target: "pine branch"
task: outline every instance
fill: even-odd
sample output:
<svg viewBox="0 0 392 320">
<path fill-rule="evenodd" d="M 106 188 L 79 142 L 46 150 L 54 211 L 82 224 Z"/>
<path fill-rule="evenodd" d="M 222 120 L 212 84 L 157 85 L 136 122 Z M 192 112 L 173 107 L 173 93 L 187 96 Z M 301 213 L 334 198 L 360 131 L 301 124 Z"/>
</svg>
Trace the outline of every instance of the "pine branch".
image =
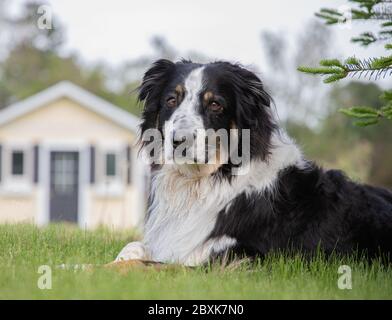
<svg viewBox="0 0 392 320">
<path fill-rule="evenodd" d="M 353 20 L 372 20 L 385 21 L 380 24 L 380 31 L 376 34 L 370 32 L 366 32 L 352 39 L 353 42 L 366 46 L 379 41 L 387 41 L 392 38 L 392 0 L 349 0 L 350 2 L 355 3 L 360 7 L 350 9 L 350 15 L 346 12 L 342 12 L 336 9 L 324 8 L 317 13 L 315 15 L 325 21 L 325 23 L 329 25 L 334 24 L 342 24 L 350 22 Z"/>
<path fill-rule="evenodd" d="M 375 42 L 388 41 L 392 38 L 392 29 L 390 30 L 384 30 L 380 31 L 378 36 L 377 36 L 370 32 L 366 32 L 361 34 L 357 37 L 354 37 L 350 40 L 355 43 L 359 43 L 364 46 L 367 46 Z"/>
<path fill-rule="evenodd" d="M 358 7 L 351 10 L 349 15 L 338 10 L 325 8 L 320 10 L 316 15 L 328 24 L 348 23 L 351 20 L 383 20 L 377 33 L 367 32 L 361 34 L 357 37 L 352 38 L 352 41 L 366 46 L 375 42 L 384 41 L 389 41 L 385 46 L 385 50 L 392 50 L 392 9 L 392 0 L 349 0 L 349 2 L 355 3 Z M 363 59 L 361 60 L 354 57 L 350 57 L 343 62 L 337 59 L 320 60 L 320 66 L 316 67 L 311 67 L 301 66 L 297 68 L 301 72 L 325 76 L 324 83 L 336 82 L 349 76 L 361 78 L 376 79 L 392 75 L 392 55 L 388 55 L 382 57 Z M 340 112 L 355 119 L 354 124 L 358 126 L 366 126 L 377 124 L 382 119 L 392 120 L 392 91 L 385 91 L 381 98 L 386 102 L 380 109 L 364 106 L 358 106 L 346 109 L 340 109 Z"/>
<path fill-rule="evenodd" d="M 298 67 L 298 71 L 306 73 L 324 75 L 322 76 L 327 76 L 324 80 L 325 83 L 331 83 L 350 76 L 359 78 L 363 77 L 369 79 L 379 79 L 379 78 L 392 75 L 392 55 L 390 56 L 376 58 L 372 58 L 360 60 L 353 57 L 349 58 L 345 61 L 343 63 L 336 59 L 324 60 L 320 61 L 320 67 L 310 67 L 302 66 Z"/>
<path fill-rule="evenodd" d="M 346 109 L 340 109 L 339 111 L 344 114 L 355 119 L 354 124 L 358 126 L 362 126 L 362 127 L 371 125 L 379 123 L 383 119 L 392 120 L 392 91 L 387 91 L 380 97 L 387 103 L 379 109 L 374 108 L 365 106 L 359 106 L 353 107 Z"/>
<path fill-rule="evenodd" d="M 314 14 L 321 19 L 325 20 L 326 24 L 346 23 L 350 20 L 383 20 L 392 21 L 392 1 L 386 0 L 362 1 L 348 0 L 352 2 L 359 4 L 359 8 L 352 8 L 351 11 L 350 19 L 342 12 L 336 9 L 328 8 L 322 8 L 319 13 Z"/>
</svg>

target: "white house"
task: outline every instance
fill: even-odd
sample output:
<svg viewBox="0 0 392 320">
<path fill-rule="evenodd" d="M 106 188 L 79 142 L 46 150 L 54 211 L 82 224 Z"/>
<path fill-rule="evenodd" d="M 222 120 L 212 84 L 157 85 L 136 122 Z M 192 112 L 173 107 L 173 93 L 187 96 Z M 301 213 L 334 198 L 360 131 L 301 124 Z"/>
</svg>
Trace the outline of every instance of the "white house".
<svg viewBox="0 0 392 320">
<path fill-rule="evenodd" d="M 32 222 L 41 225 L 61 221 L 75 223 L 84 228 L 92 228 L 103 225 L 115 228 L 126 228 L 137 226 L 143 219 L 146 201 L 146 183 L 148 175 L 148 169 L 137 156 L 135 144 L 139 121 L 137 117 L 69 82 L 61 82 L 20 102 L 11 105 L 0 111 L 0 223 Z"/>
</svg>

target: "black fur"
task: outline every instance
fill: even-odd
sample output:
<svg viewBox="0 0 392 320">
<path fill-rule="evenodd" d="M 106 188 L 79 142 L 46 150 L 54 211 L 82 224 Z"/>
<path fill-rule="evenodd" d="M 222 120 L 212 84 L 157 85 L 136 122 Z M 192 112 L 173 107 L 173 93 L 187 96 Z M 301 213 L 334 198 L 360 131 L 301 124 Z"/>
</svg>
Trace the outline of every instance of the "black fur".
<svg viewBox="0 0 392 320">
<path fill-rule="evenodd" d="M 300 169 L 296 167 L 290 167 L 281 172 L 276 190 L 272 193 L 254 193 L 249 195 L 241 194 L 234 199 L 227 211 L 220 212 L 218 220 L 210 237 L 225 235 L 238 239 L 235 252 L 253 256 L 267 254 L 268 252 L 290 250 L 312 256 L 319 247 L 327 254 L 335 253 L 339 255 L 355 253 L 360 256 L 365 255 L 370 259 L 379 256 L 389 260 L 392 250 L 392 194 L 384 189 L 355 183 L 346 178 L 342 172 L 335 170 L 325 171 L 309 162 L 307 169 Z"/>
<path fill-rule="evenodd" d="M 304 169 L 294 166 L 283 169 L 279 174 L 276 188 L 272 191 L 238 194 L 219 214 L 210 238 L 229 236 L 237 240 L 237 244 L 233 251 L 250 256 L 264 255 L 272 251 L 289 249 L 300 253 L 313 254 L 319 247 L 326 253 L 349 254 L 355 252 L 366 255 L 370 258 L 378 256 L 390 257 L 392 250 L 392 193 L 385 189 L 355 183 L 344 176 L 342 172 L 333 170 L 325 171 L 309 161 Z M 205 89 L 217 92 L 222 96 L 225 112 L 218 116 L 207 112 L 200 101 L 199 113 L 203 116 L 205 128 L 228 129 L 234 124 L 240 129 L 250 129 L 251 137 L 250 152 L 252 160 L 256 159 L 266 161 L 271 151 L 271 134 L 278 129 L 272 119 L 270 107 L 271 100 L 258 77 L 243 67 L 225 62 L 216 62 L 206 65 L 205 74 L 208 79 Z M 173 111 L 164 106 L 165 95 L 172 91 L 176 83 L 181 83 L 189 72 L 200 65 L 187 61 L 175 63 L 165 60 L 159 60 L 147 72 L 139 89 L 139 100 L 146 102 L 143 116 L 142 133 L 149 128 L 162 128 L 162 124 L 169 118 Z M 214 175 L 218 179 L 234 179 L 231 175 L 231 163 L 222 166 Z"/>
<path fill-rule="evenodd" d="M 205 112 L 205 108 L 200 105 L 200 112 L 204 115 L 205 128 L 211 128 L 217 130 L 223 128 L 229 130 L 233 123 L 239 129 L 250 129 L 250 149 L 251 159 L 265 159 L 269 153 L 271 135 L 276 126 L 272 121 L 270 108 L 271 98 L 264 89 L 261 81 L 257 76 L 239 65 L 219 61 L 206 65 L 205 73 L 209 80 L 205 87 L 221 94 L 225 100 L 227 107 L 226 113 L 218 118 Z M 165 108 L 164 103 L 165 95 L 172 91 L 177 84 L 182 83 L 190 72 L 201 65 L 184 60 L 174 63 L 168 60 L 163 59 L 155 62 L 151 68 L 145 73 L 142 83 L 139 88 L 139 100 L 145 104 L 142 116 L 141 135 L 148 129 L 156 128 L 162 131 L 163 122 L 171 117 L 173 110 Z"/>
</svg>

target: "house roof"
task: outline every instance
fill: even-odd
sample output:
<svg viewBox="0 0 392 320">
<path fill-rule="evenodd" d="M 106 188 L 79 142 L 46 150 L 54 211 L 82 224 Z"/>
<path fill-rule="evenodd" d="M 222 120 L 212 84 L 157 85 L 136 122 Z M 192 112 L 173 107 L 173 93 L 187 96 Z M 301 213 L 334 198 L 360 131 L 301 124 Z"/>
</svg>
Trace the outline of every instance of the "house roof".
<svg viewBox="0 0 392 320">
<path fill-rule="evenodd" d="M 119 125 L 136 133 L 138 130 L 138 126 L 141 120 L 137 117 L 107 101 L 68 81 L 62 81 L 46 89 L 19 102 L 10 105 L 0 111 L 0 126 L 2 126 L 13 120 L 42 107 L 60 98 L 68 98 L 76 102 L 90 110 L 110 120 Z"/>
</svg>

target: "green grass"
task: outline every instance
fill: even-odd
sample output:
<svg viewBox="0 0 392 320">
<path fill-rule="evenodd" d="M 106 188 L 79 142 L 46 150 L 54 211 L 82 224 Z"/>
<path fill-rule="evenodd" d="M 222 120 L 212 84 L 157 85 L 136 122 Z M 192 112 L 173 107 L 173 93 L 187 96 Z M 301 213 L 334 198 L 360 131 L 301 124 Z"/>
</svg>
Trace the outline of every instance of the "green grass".
<svg viewBox="0 0 392 320">
<path fill-rule="evenodd" d="M 236 268 L 224 269 L 218 266 L 190 269 L 179 267 L 162 271 L 135 269 L 125 275 L 113 270 L 98 267 L 88 271 L 63 270 L 55 267 L 61 264 L 94 264 L 99 265 L 112 261 L 120 250 L 126 243 L 135 239 L 136 235 L 131 233 L 117 233 L 104 229 L 93 231 L 83 231 L 69 226 L 59 225 L 41 229 L 28 225 L 0 225 L 0 299 L 392 299 L 392 270 L 377 263 L 370 265 L 350 259 L 333 259 L 329 261 L 319 257 L 308 263 L 299 257 L 288 258 L 281 254 L 268 256 L 266 260 L 255 265 L 244 264 Z M 340 290 L 337 285 L 339 275 L 337 271 L 341 264 L 349 265 L 352 269 L 352 290 Z M 37 283 L 39 277 L 38 268 L 41 264 L 52 266 L 52 290 L 42 290 L 38 288 Z"/>
</svg>

